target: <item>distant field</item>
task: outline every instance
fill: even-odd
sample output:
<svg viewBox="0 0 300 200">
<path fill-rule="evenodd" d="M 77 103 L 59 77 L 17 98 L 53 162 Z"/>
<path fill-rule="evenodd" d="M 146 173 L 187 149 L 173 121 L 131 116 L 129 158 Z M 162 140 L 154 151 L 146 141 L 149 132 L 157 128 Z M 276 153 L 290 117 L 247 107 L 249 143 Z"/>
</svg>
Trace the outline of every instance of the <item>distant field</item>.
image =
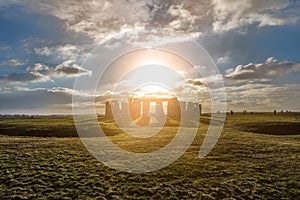
<svg viewBox="0 0 300 200">
<path fill-rule="evenodd" d="M 202 160 L 197 157 L 210 120 L 210 115 L 202 116 L 197 136 L 188 151 L 174 163 L 167 167 L 158 171 L 144 174 L 133 174 L 116 171 L 105 166 L 95 159 L 84 147 L 77 136 L 72 117 L 39 117 L 23 119 L 0 119 L 0 147 L 1 151 L 0 168 L 0 199 L 150 199 L 268 199 L 299 199 L 300 193 L 300 113 L 279 113 L 275 116 L 270 113 L 261 113 L 259 114 L 236 114 L 227 116 L 223 132 L 217 144 L 210 154 Z M 112 121 L 104 121 L 100 118 L 101 123 L 106 133 L 115 144 L 124 149 L 136 152 L 146 152 L 156 150 L 167 144 L 172 138 L 176 132 L 176 126 L 169 125 L 163 129 L 161 133 L 151 139 L 134 139 L 121 132 Z"/>
<path fill-rule="evenodd" d="M 26 118 L 0 118 L 0 132 L 2 135 L 19 136 L 28 136 L 49 137 L 78 137 L 76 131 L 72 117 L 37 117 L 31 118 L 30 116 Z"/>
</svg>

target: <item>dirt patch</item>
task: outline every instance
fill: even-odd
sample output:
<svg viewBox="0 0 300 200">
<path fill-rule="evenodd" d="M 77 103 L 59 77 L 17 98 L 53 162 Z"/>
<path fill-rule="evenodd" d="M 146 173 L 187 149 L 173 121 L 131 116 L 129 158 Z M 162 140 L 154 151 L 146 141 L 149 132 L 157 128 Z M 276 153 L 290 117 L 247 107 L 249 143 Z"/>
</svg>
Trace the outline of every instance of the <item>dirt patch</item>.
<svg viewBox="0 0 300 200">
<path fill-rule="evenodd" d="M 250 132 L 265 134 L 274 135 L 299 135 L 300 133 L 300 122 L 256 122 L 254 123 L 248 123 L 238 124 L 236 127 L 238 130 Z"/>
</svg>

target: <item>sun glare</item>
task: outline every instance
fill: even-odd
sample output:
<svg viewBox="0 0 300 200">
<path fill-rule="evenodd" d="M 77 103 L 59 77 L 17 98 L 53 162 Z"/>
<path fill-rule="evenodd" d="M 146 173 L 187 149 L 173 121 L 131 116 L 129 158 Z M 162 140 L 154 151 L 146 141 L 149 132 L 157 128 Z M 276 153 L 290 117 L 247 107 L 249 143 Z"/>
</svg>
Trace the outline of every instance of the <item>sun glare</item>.
<svg viewBox="0 0 300 200">
<path fill-rule="evenodd" d="M 167 89 L 163 87 L 153 83 L 142 87 L 136 90 L 133 96 L 133 98 L 169 98 L 173 97 L 172 91 L 171 93 L 168 89 Z"/>
<path fill-rule="evenodd" d="M 180 76 L 180 74 L 169 68 L 161 65 L 146 65 L 139 67 L 131 71 L 125 79 L 130 80 L 131 85 L 134 87 L 140 87 L 141 85 L 145 85 L 145 83 L 150 83 L 150 82 L 154 83 L 158 83 L 167 87 L 170 88 L 174 85 Z M 153 90 L 158 90 L 158 88 L 162 88 L 155 85 L 152 86 L 154 87 L 148 87 L 144 89 L 150 90 L 150 88 L 153 88 Z"/>
</svg>

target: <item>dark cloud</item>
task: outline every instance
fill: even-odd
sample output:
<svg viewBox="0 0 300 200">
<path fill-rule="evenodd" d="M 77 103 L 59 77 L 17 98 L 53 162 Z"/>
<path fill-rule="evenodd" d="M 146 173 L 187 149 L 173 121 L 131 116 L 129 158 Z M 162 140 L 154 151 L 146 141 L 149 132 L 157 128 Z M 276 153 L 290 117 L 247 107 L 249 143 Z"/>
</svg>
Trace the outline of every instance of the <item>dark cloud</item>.
<svg viewBox="0 0 300 200">
<path fill-rule="evenodd" d="M 46 109 L 50 106 L 61 104 L 63 105 L 72 103 L 72 97 L 70 93 L 62 91 L 58 92 L 59 91 L 52 91 L 52 89 L 37 89 L 35 90 L 21 91 L 9 93 L 1 94 L 0 97 L 1 105 L 0 103 L 0 108 L 1 110 L 12 109 L 37 109 L 42 108 Z"/>
<path fill-rule="evenodd" d="M 15 83 L 32 82 L 42 82 L 50 80 L 50 78 L 37 72 L 31 72 L 27 73 L 14 73 L 2 76 L 0 76 L 0 81 L 11 83 Z"/>
<path fill-rule="evenodd" d="M 91 72 L 87 70 L 78 66 L 79 65 L 73 64 L 71 67 L 67 62 L 56 66 L 57 67 L 49 67 L 45 65 L 39 64 L 39 63 L 34 65 L 27 68 L 27 71 L 32 72 L 37 72 L 44 75 L 54 77 L 75 77 L 83 75 L 86 75 L 90 73 Z"/>
<path fill-rule="evenodd" d="M 186 82 L 191 85 L 194 86 L 201 86 L 205 84 L 201 81 L 203 80 L 195 79 L 188 79 Z"/>
<path fill-rule="evenodd" d="M 89 94 L 82 92 L 72 90 L 74 89 L 59 87 L 55 87 L 51 88 L 38 88 L 34 89 L 26 88 L 6 88 L 4 93 L 3 90 L 0 95 L 0 110 L 8 110 L 15 111 L 24 110 L 27 112 L 35 111 L 36 110 L 50 111 L 58 110 L 58 113 L 71 112 L 72 102 L 72 95 L 77 96 L 80 102 L 84 103 L 89 95 Z"/>
<path fill-rule="evenodd" d="M 65 77 L 74 77 L 89 74 L 89 71 L 82 68 L 81 68 L 77 65 L 70 66 L 62 64 L 57 66 L 53 69 L 51 69 L 46 73 L 51 76 L 55 76 L 60 77 L 60 76 Z"/>
<path fill-rule="evenodd" d="M 51 80 L 51 77 L 75 77 L 90 74 L 90 71 L 87 70 L 82 68 L 75 64 L 71 66 L 65 63 L 64 65 L 64 63 L 53 68 L 38 63 L 33 66 L 27 67 L 27 72 L 23 73 L 13 73 L 1 76 L 0 77 L 0 81 L 10 83 L 18 83 L 39 82 L 45 82 Z"/>
</svg>

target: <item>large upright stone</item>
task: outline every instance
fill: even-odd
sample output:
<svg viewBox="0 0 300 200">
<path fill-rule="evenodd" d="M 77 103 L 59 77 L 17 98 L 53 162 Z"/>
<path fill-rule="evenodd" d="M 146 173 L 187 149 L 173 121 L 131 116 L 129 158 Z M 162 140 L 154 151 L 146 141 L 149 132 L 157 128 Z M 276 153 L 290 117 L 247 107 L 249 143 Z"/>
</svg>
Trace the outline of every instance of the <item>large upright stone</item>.
<svg viewBox="0 0 300 200">
<path fill-rule="evenodd" d="M 168 117 L 178 120 L 179 120 L 181 116 L 180 104 L 176 97 L 174 98 L 172 98 L 168 100 L 168 108 L 167 110 L 168 114 L 167 113 Z"/>
<path fill-rule="evenodd" d="M 163 103 L 163 102 L 158 100 L 157 102 L 156 100 L 155 111 L 155 116 L 158 117 L 163 117 L 164 116 Z"/>
<path fill-rule="evenodd" d="M 118 126 L 121 127 L 126 127 L 130 124 L 129 123 L 131 120 L 129 116 L 129 106 L 128 102 L 123 102 L 122 101 L 121 106 L 119 113 L 119 117 L 117 121 Z"/>
<path fill-rule="evenodd" d="M 112 119 L 113 119 L 112 106 L 110 101 L 106 101 L 105 106 L 106 104 L 105 109 L 105 118 Z"/>
<path fill-rule="evenodd" d="M 199 103 L 194 103 L 194 116 L 196 117 L 200 116 L 200 110 L 198 109 L 200 109 L 199 104 Z"/>
<path fill-rule="evenodd" d="M 189 116 L 190 117 L 195 115 L 195 106 L 194 108 L 195 104 L 192 102 L 188 102 L 187 107 L 187 116 Z"/>
<path fill-rule="evenodd" d="M 120 113 L 120 117 L 124 118 L 128 118 L 129 117 L 128 110 L 129 110 L 128 103 L 126 102 L 122 102 L 121 105 Z"/>
<path fill-rule="evenodd" d="M 202 106 L 199 102 L 199 114 L 201 117 L 202 111 Z"/>
<path fill-rule="evenodd" d="M 129 99 L 129 112 L 130 116 L 133 121 L 140 117 L 141 115 L 141 101 L 136 99 Z"/>
<path fill-rule="evenodd" d="M 113 117 L 116 118 L 120 117 L 120 106 L 118 101 L 113 101 L 111 102 L 112 106 Z"/>
<path fill-rule="evenodd" d="M 149 117 L 150 115 L 150 100 L 146 100 L 148 99 L 142 101 L 143 106 L 142 111 L 142 116 L 145 117 Z"/>
<path fill-rule="evenodd" d="M 181 114 L 183 117 L 187 115 L 187 113 L 186 102 L 184 101 L 182 101 L 180 102 Z"/>
</svg>

